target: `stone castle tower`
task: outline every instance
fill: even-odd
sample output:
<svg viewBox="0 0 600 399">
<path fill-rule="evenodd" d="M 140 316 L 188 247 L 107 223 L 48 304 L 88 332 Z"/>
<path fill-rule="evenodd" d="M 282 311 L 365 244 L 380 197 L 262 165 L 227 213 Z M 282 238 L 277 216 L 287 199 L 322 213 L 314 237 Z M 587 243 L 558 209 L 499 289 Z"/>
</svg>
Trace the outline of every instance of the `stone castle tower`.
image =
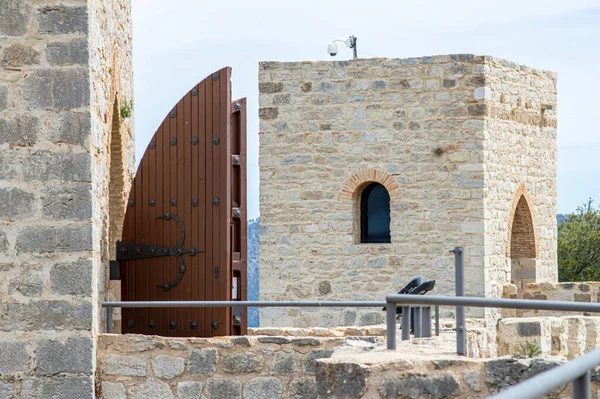
<svg viewBox="0 0 600 399">
<path fill-rule="evenodd" d="M 119 238 L 129 181 L 133 172 L 133 140 L 130 0 L 71 0 L 67 2 L 19 0 L 0 0 L 0 168 L 0 397 L 45 398 L 52 397 L 93 398 L 97 339 L 103 316 L 100 301 L 107 299 L 109 244 Z"/>
<path fill-rule="evenodd" d="M 466 248 L 467 295 L 499 296 L 499 284 L 513 281 L 520 287 L 530 281 L 556 281 L 556 75 L 488 56 L 452 55 L 403 59 L 372 59 L 335 62 L 262 62 L 259 69 L 260 101 L 260 205 L 261 217 L 260 284 L 261 300 L 349 300 L 384 299 L 386 294 L 397 291 L 415 275 L 436 279 L 435 294 L 454 294 L 454 263 L 449 250 L 458 245 Z M 262 310 L 261 325 L 296 326 L 370 324 L 382 322 L 384 312 L 350 309 L 272 309 Z M 389 197 L 389 243 L 365 243 L 365 191 L 382 186 Z"/>
</svg>

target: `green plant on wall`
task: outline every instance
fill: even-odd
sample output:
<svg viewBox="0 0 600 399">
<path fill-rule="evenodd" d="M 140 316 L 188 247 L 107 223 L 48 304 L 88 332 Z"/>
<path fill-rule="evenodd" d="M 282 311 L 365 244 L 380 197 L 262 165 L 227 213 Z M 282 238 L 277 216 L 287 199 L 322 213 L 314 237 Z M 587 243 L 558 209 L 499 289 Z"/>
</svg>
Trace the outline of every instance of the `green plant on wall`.
<svg viewBox="0 0 600 399">
<path fill-rule="evenodd" d="M 512 356 L 515 358 L 531 358 L 541 356 L 542 352 L 539 346 L 534 342 L 527 341 L 519 344 L 515 347 L 515 354 Z"/>
<path fill-rule="evenodd" d="M 122 105 L 121 103 L 120 111 L 120 115 L 122 119 L 125 119 L 131 116 L 132 112 L 132 106 L 131 102 L 126 99 L 124 99 Z"/>
</svg>

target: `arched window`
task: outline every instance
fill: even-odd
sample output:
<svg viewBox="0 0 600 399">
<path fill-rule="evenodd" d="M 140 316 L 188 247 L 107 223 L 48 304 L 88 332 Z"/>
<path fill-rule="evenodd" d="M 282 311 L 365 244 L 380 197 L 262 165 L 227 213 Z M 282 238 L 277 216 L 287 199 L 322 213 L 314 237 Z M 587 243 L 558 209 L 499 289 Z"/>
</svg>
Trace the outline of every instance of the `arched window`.
<svg viewBox="0 0 600 399">
<path fill-rule="evenodd" d="M 390 197 L 388 192 L 384 186 L 378 183 L 372 183 L 365 188 L 361 194 L 360 202 L 361 224 L 361 243 L 391 243 L 390 230 Z"/>
</svg>

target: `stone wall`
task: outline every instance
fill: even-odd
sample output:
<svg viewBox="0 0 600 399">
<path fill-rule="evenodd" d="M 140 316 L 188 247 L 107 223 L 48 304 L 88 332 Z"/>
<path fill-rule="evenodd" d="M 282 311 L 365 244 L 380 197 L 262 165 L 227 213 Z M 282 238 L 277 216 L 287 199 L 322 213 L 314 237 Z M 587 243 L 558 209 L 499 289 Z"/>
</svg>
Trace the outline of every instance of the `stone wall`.
<svg viewBox="0 0 600 399">
<path fill-rule="evenodd" d="M 0 398 L 68 397 L 93 398 L 96 341 L 106 262 L 107 234 L 103 216 L 108 208 L 106 189 L 110 116 L 103 113 L 110 101 L 100 88 L 115 75 L 103 67 L 105 58 L 118 59 L 121 66 L 121 92 L 130 98 L 131 78 L 130 37 L 128 1 L 111 2 L 74 0 L 61 1 L 0 0 L 0 172 L 0 348 Z M 104 41 L 118 40 L 128 36 L 118 51 L 107 52 Z M 132 148 L 131 136 L 123 142 L 125 148 Z M 126 156 L 128 166 L 133 164 L 132 153 Z"/>
<path fill-rule="evenodd" d="M 600 282 L 562 282 L 560 283 L 535 283 L 527 284 L 524 293 L 524 299 L 549 300 L 579 302 L 592 302 L 596 303 L 600 302 Z M 527 317 L 546 316 L 585 315 L 581 312 L 561 312 L 542 310 L 503 309 L 501 313 L 503 317 Z M 512 284 L 504 284 L 502 287 L 502 298 L 517 298 L 517 288 Z"/>
<path fill-rule="evenodd" d="M 370 351 L 368 358 L 362 353 L 339 354 L 336 352 L 331 358 L 318 360 L 316 371 L 316 393 L 318 398 L 376 399 L 407 398 L 445 398 L 462 399 L 485 398 L 500 391 L 559 365 L 566 361 L 560 357 L 546 358 L 517 359 L 510 357 L 495 359 L 477 360 L 451 356 L 436 359 L 399 357 L 383 353 L 374 353 Z M 571 385 L 567 384 L 546 397 L 550 398 L 563 397 L 571 397 Z M 598 394 L 600 386 L 593 378 L 592 391 L 594 396 Z"/>
<path fill-rule="evenodd" d="M 276 336 L 251 336 L 216 338 L 165 338 L 134 335 L 116 335 L 102 334 L 99 339 L 98 349 L 99 397 L 107 399 L 130 399 L 167 398 L 190 399 L 204 397 L 212 399 L 233 399 L 298 398 L 315 398 L 315 360 L 329 357 L 347 338 L 342 337 Z M 375 342 L 374 338 L 358 338 Z"/>
<path fill-rule="evenodd" d="M 507 258 L 512 203 L 518 184 L 530 184 L 539 245 L 538 280 L 552 281 L 556 277 L 555 250 L 550 240 L 555 236 L 554 204 L 555 198 L 555 75 L 488 57 L 468 55 L 453 55 L 402 59 L 373 59 L 336 62 L 264 62 L 259 65 L 261 216 L 261 300 L 337 299 L 362 300 L 383 299 L 387 293 L 396 292 L 415 275 L 437 279 L 436 294 L 454 293 L 454 262 L 449 250 L 458 245 L 466 247 L 467 295 L 500 295 L 492 285 L 510 280 L 510 262 Z M 260 325 L 289 326 L 376 324 L 383 321 L 383 313 L 366 310 L 332 309 L 263 309 Z M 358 195 L 367 182 L 380 182 L 390 192 L 391 244 L 360 244 Z"/>
<path fill-rule="evenodd" d="M 485 263 L 486 281 L 503 284 L 511 281 L 511 254 L 511 227 L 520 237 L 521 246 L 513 249 L 513 258 L 535 258 L 534 280 L 538 282 L 555 282 L 557 278 L 556 243 L 557 230 L 556 217 L 556 175 L 557 153 L 556 147 L 557 131 L 556 109 L 557 105 L 556 73 L 534 69 L 492 57 L 487 57 L 482 69 L 482 76 L 485 80 L 485 89 L 479 94 L 485 103 L 484 146 L 484 157 L 483 162 L 485 181 L 484 189 L 486 253 Z M 532 219 L 534 231 L 529 233 L 526 227 L 511 224 L 519 220 Z M 486 295 L 497 295 L 492 284 L 488 284 Z M 518 215 L 519 209 L 526 211 L 527 215 Z"/>
</svg>

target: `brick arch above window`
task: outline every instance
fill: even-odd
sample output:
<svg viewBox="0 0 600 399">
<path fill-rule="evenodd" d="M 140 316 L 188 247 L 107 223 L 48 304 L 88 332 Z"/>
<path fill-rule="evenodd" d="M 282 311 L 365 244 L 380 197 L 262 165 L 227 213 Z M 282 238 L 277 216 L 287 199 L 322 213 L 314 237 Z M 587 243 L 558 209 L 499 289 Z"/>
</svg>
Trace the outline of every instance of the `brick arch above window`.
<svg viewBox="0 0 600 399">
<path fill-rule="evenodd" d="M 532 231 L 530 235 L 532 242 L 529 243 L 531 247 L 529 251 L 533 256 L 533 258 L 537 258 L 539 246 L 538 241 L 537 226 L 534 211 L 533 203 L 530 195 L 525 185 L 521 184 L 516 191 L 510 211 L 507 227 L 506 244 L 506 256 L 511 257 L 511 250 L 513 230 L 513 225 L 515 221 L 515 217 L 529 219 L 531 225 Z M 526 213 L 517 215 L 517 212 Z"/>
<path fill-rule="evenodd" d="M 390 196 L 390 204 L 397 203 L 399 199 L 400 189 L 396 181 L 392 175 L 382 170 L 373 168 L 369 168 L 358 171 L 347 178 L 341 190 L 338 195 L 338 200 L 352 200 L 357 198 L 368 184 L 375 182 L 379 183 L 385 187 Z"/>
</svg>

